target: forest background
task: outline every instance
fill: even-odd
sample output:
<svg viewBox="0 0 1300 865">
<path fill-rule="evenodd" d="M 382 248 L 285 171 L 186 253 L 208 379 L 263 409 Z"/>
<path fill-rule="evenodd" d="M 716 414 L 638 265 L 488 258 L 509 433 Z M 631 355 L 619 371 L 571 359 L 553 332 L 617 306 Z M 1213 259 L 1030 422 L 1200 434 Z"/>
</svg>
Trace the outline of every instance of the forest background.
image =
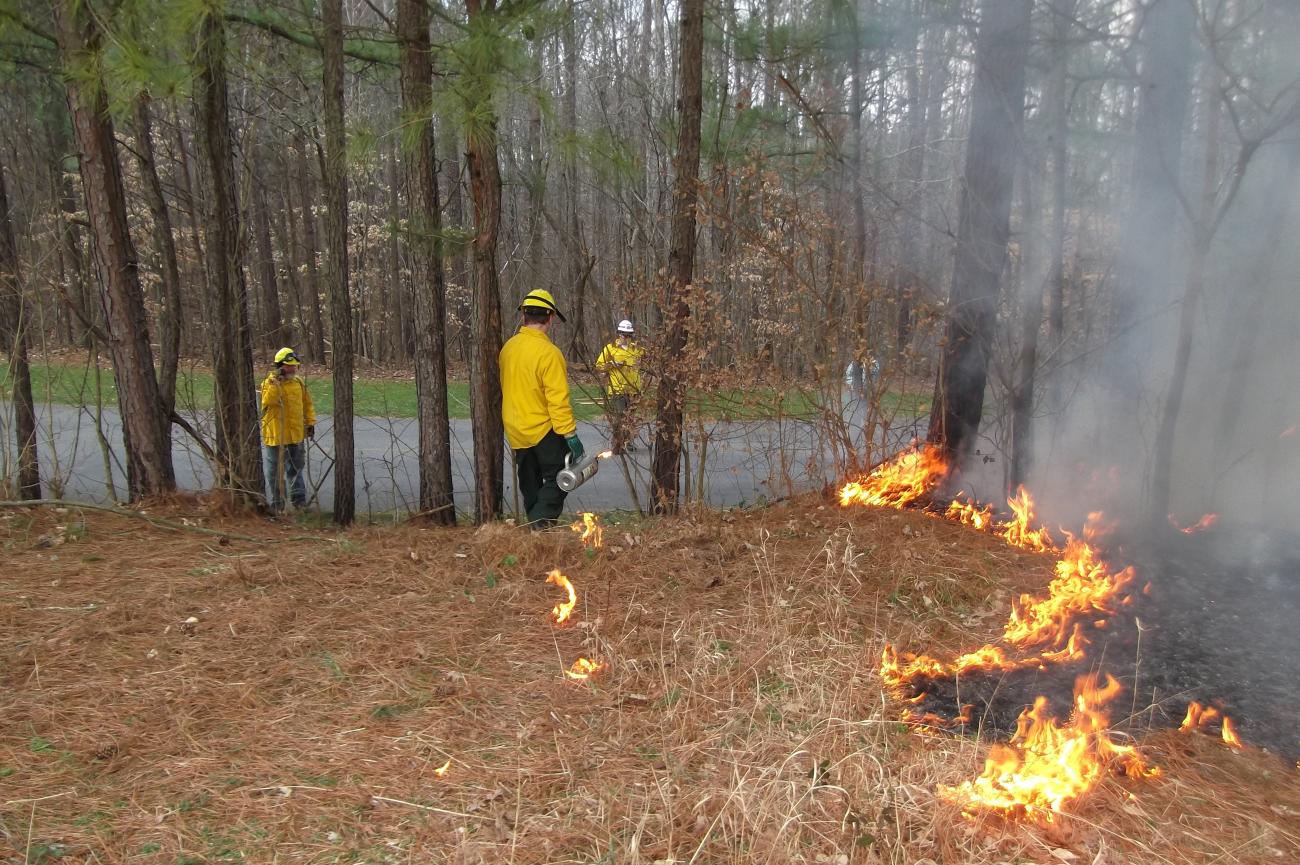
<svg viewBox="0 0 1300 865">
<path fill-rule="evenodd" d="M 1032 480 L 1048 508 L 1078 506 L 1080 489 L 1101 492 L 1152 518 L 1228 506 L 1264 525 L 1281 513 L 1297 478 L 1293 373 L 1300 354 L 1295 235 L 1300 208 L 1300 9 L 1285 0 L 904 0 L 550 2 L 337 0 L 243 3 L 218 0 L 0 0 L 0 314 L 7 357 L 4 477 L 10 496 L 41 496 L 39 406 L 55 400 L 68 355 L 105 359 L 123 421 L 126 500 L 173 489 L 172 437 L 200 440 L 222 492 L 249 501 L 261 495 L 255 387 L 272 350 L 287 344 L 330 371 L 335 457 L 333 519 L 355 518 L 351 429 L 369 379 L 410 372 L 419 431 L 419 513 L 433 521 L 453 520 L 449 419 L 459 397 L 473 421 L 473 519 L 488 520 L 503 512 L 503 451 L 495 357 L 523 291 L 548 287 L 571 319 L 556 335 L 577 378 L 594 392 L 591 362 L 620 317 L 636 319 L 646 348 L 654 438 L 646 502 L 668 512 L 691 492 L 681 447 L 692 417 L 751 405 L 816 429 L 830 475 L 846 475 L 878 461 L 882 429 L 901 413 L 929 412 L 928 442 L 959 460 L 965 485 L 989 496 Z M 844 413 L 844 366 L 875 359 L 862 414 Z"/>
</svg>

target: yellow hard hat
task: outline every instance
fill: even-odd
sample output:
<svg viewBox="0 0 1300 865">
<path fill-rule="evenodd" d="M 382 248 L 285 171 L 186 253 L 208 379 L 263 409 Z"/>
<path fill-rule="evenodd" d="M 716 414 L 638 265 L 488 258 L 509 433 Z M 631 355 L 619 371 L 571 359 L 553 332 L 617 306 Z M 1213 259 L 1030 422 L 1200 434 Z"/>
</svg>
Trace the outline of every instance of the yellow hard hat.
<svg viewBox="0 0 1300 865">
<path fill-rule="evenodd" d="M 300 365 L 300 361 L 293 349 L 289 347 L 285 347 L 278 350 L 274 357 L 275 364 L 294 365 L 292 366 Z"/>
<path fill-rule="evenodd" d="M 520 311 L 528 309 L 553 313 L 559 317 L 562 322 L 567 321 L 565 317 L 558 309 L 550 292 L 543 289 L 534 289 L 524 297 L 519 307 Z"/>
</svg>

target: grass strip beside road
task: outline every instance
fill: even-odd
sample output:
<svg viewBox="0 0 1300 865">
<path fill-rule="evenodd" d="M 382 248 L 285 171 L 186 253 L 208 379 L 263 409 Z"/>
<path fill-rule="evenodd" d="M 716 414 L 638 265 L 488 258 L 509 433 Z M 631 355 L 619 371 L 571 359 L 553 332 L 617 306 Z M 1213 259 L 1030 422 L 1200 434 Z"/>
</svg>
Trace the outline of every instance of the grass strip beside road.
<svg viewBox="0 0 1300 865">
<path fill-rule="evenodd" d="M 777 418 L 809 418 L 817 414 L 816 393 L 797 388 L 782 392 L 772 388 L 724 389 L 713 392 L 692 392 L 686 402 L 686 413 L 716 420 L 747 421 Z M 37 402 L 76 405 L 96 404 L 96 374 L 104 406 L 116 406 L 117 399 L 112 369 L 96 369 L 83 364 L 61 363 L 34 363 L 31 368 L 34 395 Z M 413 379 L 359 376 L 354 382 L 354 412 L 359 417 L 415 418 L 417 413 L 415 386 Z M 207 370 L 183 367 L 178 376 L 177 401 L 182 410 L 209 410 L 213 404 L 213 375 Z M 578 383 L 572 387 L 571 399 L 577 420 L 595 420 L 604 416 L 601 390 L 592 384 Z M 888 393 L 882 396 L 882 411 L 911 417 L 929 410 L 929 395 Z M 325 416 L 333 411 L 333 384 L 328 374 L 309 374 L 305 377 L 318 415 Z M 449 414 L 452 419 L 470 419 L 469 383 L 454 379 L 448 383 Z M 8 362 L 0 362 L 0 395 L 7 399 Z"/>
</svg>

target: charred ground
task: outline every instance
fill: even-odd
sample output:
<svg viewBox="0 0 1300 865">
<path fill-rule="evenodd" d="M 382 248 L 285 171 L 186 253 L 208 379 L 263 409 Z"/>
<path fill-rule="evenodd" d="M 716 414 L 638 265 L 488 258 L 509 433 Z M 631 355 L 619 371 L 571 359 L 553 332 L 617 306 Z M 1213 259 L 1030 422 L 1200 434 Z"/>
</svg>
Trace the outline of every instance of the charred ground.
<svg viewBox="0 0 1300 865">
<path fill-rule="evenodd" d="M 903 726 L 880 689 L 876 670 L 883 641 L 954 655 L 996 635 L 1013 595 L 1046 585 L 1051 561 L 923 514 L 840 509 L 816 499 L 765 510 L 608 528 L 605 549 L 587 554 L 571 532 L 531 535 L 502 525 L 476 530 L 366 529 L 338 535 L 210 516 L 195 502 L 160 506 L 153 513 L 242 536 L 224 539 L 95 512 L 5 512 L 0 532 L 7 564 L 0 592 L 0 835 L 18 861 L 235 861 L 541 863 L 1053 861 L 1052 849 L 1109 862 L 1272 862 L 1300 856 L 1293 826 L 1300 811 L 1300 781 L 1295 768 L 1259 751 L 1231 752 L 1209 738 L 1157 734 L 1145 744 L 1166 775 L 1148 782 L 1110 782 L 1071 819 L 1050 832 L 964 822 L 933 791 L 978 773 L 985 744 L 976 738 L 926 734 Z M 579 592 L 577 624 L 557 630 L 546 617 L 558 594 L 543 579 L 558 566 Z M 599 657 L 611 667 L 589 683 L 567 681 L 561 672 L 578 656 Z"/>
</svg>

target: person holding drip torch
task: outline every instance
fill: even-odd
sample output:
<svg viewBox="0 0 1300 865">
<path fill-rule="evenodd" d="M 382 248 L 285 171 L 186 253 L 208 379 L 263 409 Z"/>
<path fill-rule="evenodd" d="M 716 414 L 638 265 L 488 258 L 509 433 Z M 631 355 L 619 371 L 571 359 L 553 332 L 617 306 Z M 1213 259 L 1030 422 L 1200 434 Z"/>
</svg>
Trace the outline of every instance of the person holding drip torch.
<svg viewBox="0 0 1300 865">
<path fill-rule="evenodd" d="M 625 319 L 618 323 L 615 341 L 605 346 L 596 360 L 596 369 L 606 377 L 606 392 L 613 434 L 612 450 L 615 456 L 634 449 L 632 442 L 634 429 L 633 404 L 641 392 L 641 379 L 638 367 L 644 351 L 634 342 L 635 331 L 631 320 Z"/>
<path fill-rule="evenodd" d="M 285 346 L 274 354 L 275 368 L 261 385 L 261 428 L 265 472 L 270 492 L 268 499 L 272 513 L 277 514 L 283 512 L 286 488 L 295 508 L 306 506 L 307 496 L 304 470 L 305 462 L 305 439 L 313 438 L 316 419 L 312 400 L 304 382 L 298 376 L 300 361 L 293 349 Z"/>
<path fill-rule="evenodd" d="M 565 358 L 548 334 L 555 317 L 565 321 L 550 292 L 535 288 L 524 297 L 518 309 L 522 316 L 521 328 L 504 345 L 499 354 L 503 423 L 507 440 L 514 452 L 518 484 L 530 528 L 537 529 L 554 525 L 560 516 L 567 493 L 557 484 L 557 475 L 565 468 L 566 456 L 576 466 L 584 457 L 584 447 L 576 432 L 576 423 L 570 402 Z"/>
</svg>

